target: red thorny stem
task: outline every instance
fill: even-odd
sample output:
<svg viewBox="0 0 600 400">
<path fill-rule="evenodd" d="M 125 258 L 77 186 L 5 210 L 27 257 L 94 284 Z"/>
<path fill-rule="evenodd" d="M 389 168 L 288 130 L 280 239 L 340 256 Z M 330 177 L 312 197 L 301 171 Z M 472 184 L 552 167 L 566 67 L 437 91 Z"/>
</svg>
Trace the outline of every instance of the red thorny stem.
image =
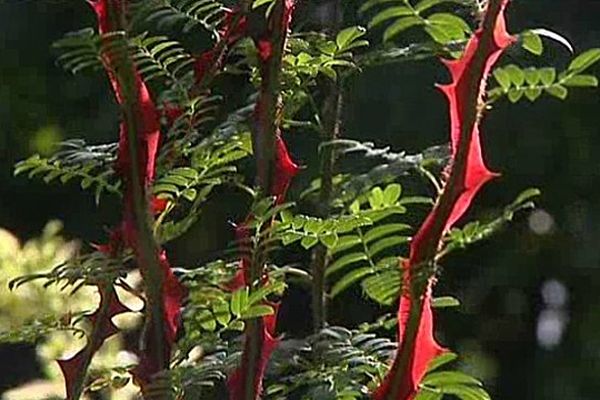
<svg viewBox="0 0 600 400">
<path fill-rule="evenodd" d="M 261 71 L 262 81 L 256 111 L 253 133 L 253 146 L 255 154 L 257 170 L 257 186 L 267 193 L 273 186 L 276 180 L 276 142 L 279 136 L 281 112 L 280 77 L 289 21 L 285 21 L 286 17 L 289 0 L 277 0 L 269 22 L 275 24 L 268 32 L 269 38 L 258 38 L 257 45 L 261 62 Z M 264 319 L 254 319 L 248 322 L 247 333 L 247 366 L 245 380 L 244 400 L 256 400 L 260 395 L 256 382 L 256 375 L 260 373 L 260 363 L 264 363 L 268 360 L 261 360 L 264 346 L 265 323 Z M 264 265 L 260 264 L 250 265 L 249 285 L 258 281 L 264 272 Z M 270 45 L 270 54 L 264 54 L 261 46 Z"/>
<path fill-rule="evenodd" d="M 147 297 L 147 306 L 149 313 L 146 318 L 146 326 L 153 327 L 152 332 L 146 332 L 154 339 L 150 339 L 152 351 L 151 359 L 162 369 L 168 369 L 169 360 L 163 346 L 167 342 L 164 327 L 164 309 L 162 299 L 163 278 L 161 264 L 159 257 L 159 248 L 154 238 L 150 224 L 149 206 L 147 197 L 139 178 L 138 164 L 137 131 L 136 120 L 133 109 L 135 105 L 131 96 L 135 85 L 135 79 L 132 63 L 120 74 L 119 79 L 125 90 L 125 119 L 128 129 L 129 156 L 131 161 L 131 168 L 129 172 L 129 179 L 131 179 L 135 228 L 137 232 L 138 257 L 141 270 L 144 269 L 144 280 Z M 142 349 L 146 351 L 150 349 Z"/>
<path fill-rule="evenodd" d="M 133 63 L 129 56 L 121 58 L 116 78 L 123 91 L 123 111 L 127 134 L 129 168 L 123 172 L 130 183 L 128 188 L 131 192 L 133 207 L 133 220 L 136 233 L 136 252 L 139 266 L 144 278 L 147 301 L 146 327 L 151 327 L 150 332 L 146 332 L 146 348 L 142 349 L 142 353 L 153 352 L 147 355 L 160 370 L 168 369 L 170 360 L 164 344 L 168 343 L 164 327 L 166 323 L 163 301 L 163 273 L 159 256 L 160 250 L 154 238 L 151 227 L 150 207 L 145 185 L 140 178 L 141 174 L 139 160 L 138 140 L 141 136 L 142 128 L 136 114 L 137 100 L 136 81 L 137 77 Z M 169 398 L 169 394 L 165 393 L 163 398 Z"/>
<path fill-rule="evenodd" d="M 106 340 L 119 331 L 110 319 L 121 313 L 129 311 L 118 299 L 112 282 L 102 282 L 97 284 L 100 300 L 99 308 L 92 314 L 87 317 L 92 325 L 92 331 L 88 338 L 85 347 L 69 359 L 57 360 L 65 379 L 66 394 L 67 400 L 76 400 L 80 398 L 83 392 L 87 371 L 94 355 Z M 101 3 L 91 3 L 99 17 L 99 28 L 101 34 L 113 31 L 123 25 L 120 16 L 120 3 L 105 1 Z M 102 247 L 109 253 L 109 246 L 96 246 L 100 252 Z M 116 94 L 120 102 L 123 94 L 119 90 Z M 107 67 L 112 80 L 114 76 Z"/>
<path fill-rule="evenodd" d="M 479 139 L 478 123 L 482 113 L 482 97 L 487 76 L 504 49 L 511 43 L 512 39 L 506 32 L 503 12 L 509 0 L 489 0 L 484 18 L 480 28 L 470 40 L 460 60 L 445 62 L 453 78 L 452 84 L 440 87 L 449 99 L 451 115 L 452 163 L 447 182 L 433 209 L 413 239 L 408 262 L 403 265 L 406 289 L 401 296 L 399 315 L 399 337 L 401 341 L 397 356 L 390 371 L 382 384 L 373 395 L 374 400 L 401 400 L 412 399 L 417 391 L 419 382 L 425 374 L 428 363 L 443 350 L 433 339 L 433 321 L 430 303 L 433 282 L 431 268 L 444 234 L 465 213 L 477 191 L 488 181 L 497 175 L 488 170 L 483 161 Z"/>
<path fill-rule="evenodd" d="M 259 55 L 260 71 L 262 81 L 255 113 L 255 118 L 253 130 L 253 141 L 257 170 L 257 185 L 265 192 L 269 192 L 274 186 L 276 178 L 276 142 L 280 136 L 280 128 L 282 115 L 281 90 L 280 78 L 284 52 L 294 0 L 276 0 L 276 4 L 271 12 L 268 30 L 261 36 L 254 38 Z"/>
<path fill-rule="evenodd" d="M 282 201 L 291 179 L 297 171 L 297 167 L 291 160 L 280 133 L 282 106 L 280 78 L 285 47 L 294 1 L 290 0 L 277 0 L 270 14 L 266 31 L 253 38 L 257 47 L 260 65 L 261 83 L 258 100 L 256 106 L 252 131 L 253 146 L 257 170 L 256 183 L 263 194 L 275 196 L 277 203 Z M 262 380 L 268 359 L 277 341 L 273 338 L 274 332 L 277 306 L 275 305 L 275 315 L 249 320 L 246 325 L 244 349 L 241 364 L 228 380 L 228 384 L 231 400 L 255 400 L 259 398 L 262 387 Z M 254 286 L 263 283 L 264 265 L 261 257 L 254 257 L 250 260 L 241 260 L 245 283 L 252 291 Z"/>
<path fill-rule="evenodd" d="M 152 233 L 150 211 L 152 207 L 147 191 L 154 178 L 156 156 L 160 131 L 159 116 L 148 90 L 127 51 L 120 51 L 103 55 L 103 62 L 124 117 L 120 132 L 117 169 L 124 183 L 124 212 L 121 226 L 114 231 L 107 249 L 112 253 L 124 244 L 134 250 L 136 260 L 144 281 L 146 296 L 146 319 L 139 364 L 133 372 L 145 398 L 151 396 L 146 390 L 154 378 L 155 374 L 169 367 L 171 346 L 175 339 L 180 305 L 185 291 L 172 273 L 166 255 L 161 250 Z M 127 40 L 126 8 L 127 0 L 95 0 L 90 2 L 97 14 L 100 34 L 104 34 L 119 31 L 125 34 L 123 41 Z M 171 398 L 170 391 L 163 391 L 157 395 L 151 395 L 155 399 Z"/>
</svg>

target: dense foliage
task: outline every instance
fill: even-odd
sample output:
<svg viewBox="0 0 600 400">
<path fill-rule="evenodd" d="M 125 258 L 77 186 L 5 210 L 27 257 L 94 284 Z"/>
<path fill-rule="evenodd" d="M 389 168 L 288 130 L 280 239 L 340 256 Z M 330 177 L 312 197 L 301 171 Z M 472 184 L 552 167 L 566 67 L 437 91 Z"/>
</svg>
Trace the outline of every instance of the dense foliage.
<svg viewBox="0 0 600 400">
<path fill-rule="evenodd" d="M 14 173 L 65 183 L 75 179 L 101 203 L 105 196 L 117 196 L 122 204 L 121 221 L 110 230 L 105 244 L 97 244 L 45 273 L 22 276 L 10 283 L 13 288 L 39 280 L 72 291 L 94 288 L 99 295 L 97 307 L 58 324 L 53 319 L 33 320 L 30 328 L 4 334 L 11 340 L 33 340 L 53 329 L 70 330 L 87 338 L 81 351 L 59 361 L 66 383 L 67 399 L 77 399 L 85 392 L 123 386 L 129 373 L 145 398 L 313 399 L 438 399 L 450 394 L 465 400 L 490 398 L 477 379 L 447 366 L 456 356 L 434 342 L 432 309 L 459 305 L 458 299 L 432 294 L 441 274 L 439 263 L 451 252 L 493 235 L 520 210 L 531 208 L 537 189 L 525 190 L 497 216 L 455 227 L 484 183 L 497 176 L 488 170 L 479 136 L 482 117 L 505 96 L 511 102 L 534 101 L 544 94 L 564 99 L 572 88 L 598 85 L 597 79 L 585 71 L 600 59 L 598 48 L 577 54 L 561 73 L 552 67 L 496 66 L 498 59 L 507 49 L 520 46 L 533 54 L 543 54 L 543 37 L 570 46 L 564 39 L 551 31 L 533 29 L 511 37 L 504 26 L 508 0 L 470 1 L 420 0 L 366 1 L 356 10 L 334 1 L 304 12 L 321 19 L 302 17 L 302 3 L 290 0 L 242 1 L 234 5 L 208 0 L 139 1 L 99 0 L 91 2 L 99 27 L 70 33 L 56 43 L 58 64 L 74 74 L 104 71 L 122 114 L 117 143 L 90 145 L 81 140 L 67 142 L 49 159 L 36 155 L 17 164 Z M 414 155 L 344 136 L 343 108 L 349 83 L 363 72 L 379 64 L 444 59 L 452 82 L 441 88 L 448 100 L 450 112 L 449 145 L 434 146 Z M 245 219 L 230 222 L 237 239 L 208 260 L 172 267 L 163 248 L 187 233 L 205 211 L 213 193 L 222 190 L 245 195 L 248 205 Z M 130 333 L 139 338 L 129 349 L 137 355 L 137 365 L 118 365 L 111 370 L 88 372 L 94 356 L 107 339 L 120 331 L 111 318 L 132 311 L 124 301 L 124 291 L 144 301 L 142 326 Z M 387 309 L 399 301 L 398 315 L 386 314 L 376 321 L 353 329 L 329 325 L 327 301 L 358 284 L 366 297 Z M 289 339 L 277 337 L 277 311 L 290 281 L 312 287 L 312 336 Z M 318 135 L 320 166 L 298 166 L 303 156 L 285 141 L 291 135 Z M 142 280 L 130 285 L 128 275 L 140 271 Z M 346 23 L 360 18 L 369 29 Z M 399 344 L 391 340 L 397 326 Z"/>
</svg>

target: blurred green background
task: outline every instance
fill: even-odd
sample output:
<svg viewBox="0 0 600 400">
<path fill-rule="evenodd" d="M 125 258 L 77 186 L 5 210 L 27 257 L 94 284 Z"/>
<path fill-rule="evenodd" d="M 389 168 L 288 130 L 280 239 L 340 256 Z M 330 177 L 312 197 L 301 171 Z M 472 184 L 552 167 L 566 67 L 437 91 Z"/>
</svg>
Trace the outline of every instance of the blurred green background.
<svg viewBox="0 0 600 400">
<path fill-rule="evenodd" d="M 486 118 L 483 138 L 491 168 L 502 173 L 502 178 L 485 187 L 472 214 L 480 214 L 510 202 L 524 187 L 536 186 L 543 192 L 538 211 L 520 218 L 497 237 L 447 260 L 438 293 L 455 295 L 463 301 L 461 309 L 439 313 L 440 342 L 464 355 L 474 374 L 483 378 L 496 399 L 595 400 L 600 396 L 600 198 L 600 92 L 595 90 L 574 90 L 565 102 L 545 97 L 533 104 L 500 102 Z M 96 208 L 92 196 L 81 191 L 77 185 L 48 185 L 12 175 L 12 164 L 35 152 L 51 154 L 57 141 L 80 137 L 94 143 L 114 141 L 117 135 L 117 115 L 106 81 L 100 73 L 71 77 L 56 67 L 50 44 L 68 31 L 93 25 L 93 16 L 84 1 L 3 0 L 0 4 L 0 216 L 0 225 L 23 240 L 38 235 L 50 219 L 62 220 L 66 238 L 82 238 L 92 242 L 102 240 L 105 228 L 118 218 L 117 205 L 109 201 Z M 446 102 L 432 84 L 449 79 L 441 66 L 428 61 L 374 68 L 352 82 L 345 112 L 345 135 L 414 152 L 447 139 Z M 516 32 L 533 27 L 552 28 L 569 39 L 578 52 L 591 47 L 600 47 L 600 0 L 514 0 L 509 13 L 509 28 Z M 0 347 L 0 392 L 40 374 L 31 347 Z M 548 43 L 543 60 L 525 58 L 539 64 L 553 64 L 561 68 L 571 57 L 561 46 Z M 362 308 L 333 304 L 340 320 L 360 322 Z M 301 295 L 287 309 L 287 315 L 303 312 L 307 300 Z M 197 243 L 210 242 L 210 229 L 197 230 Z M 522 61 L 523 53 L 508 53 L 504 61 Z M 184 246 L 180 246 L 174 259 L 187 259 Z M 301 142 L 304 138 L 290 138 L 292 142 Z M 371 315 L 365 306 L 365 320 Z"/>
</svg>

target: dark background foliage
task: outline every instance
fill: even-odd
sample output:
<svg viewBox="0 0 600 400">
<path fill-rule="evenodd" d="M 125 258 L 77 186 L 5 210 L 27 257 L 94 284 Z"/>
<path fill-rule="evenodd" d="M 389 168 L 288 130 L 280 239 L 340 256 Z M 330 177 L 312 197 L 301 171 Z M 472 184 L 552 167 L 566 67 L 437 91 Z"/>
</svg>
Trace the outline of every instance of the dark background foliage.
<svg viewBox="0 0 600 400">
<path fill-rule="evenodd" d="M 596 91 L 574 91 L 564 103 L 549 96 L 533 104 L 500 102 L 485 120 L 484 140 L 491 167 L 503 176 L 485 188 L 473 213 L 482 215 L 508 202 L 524 187 L 537 186 L 543 191 L 539 212 L 518 220 L 510 229 L 464 253 L 455 254 L 444 264 L 444 279 L 436 291 L 441 294 L 456 294 L 464 304 L 459 310 L 440 312 L 439 326 L 441 342 L 465 355 L 475 374 L 481 376 L 497 399 L 596 399 L 600 389 L 600 312 L 600 251 L 600 157 L 600 94 Z M 82 136 L 91 142 L 108 142 L 116 139 L 117 114 L 105 80 L 99 73 L 72 78 L 55 66 L 50 44 L 65 32 L 94 24 L 92 13 L 83 1 L 49 1 L 2 0 L 0 10 L 0 225 L 25 238 L 37 234 L 49 218 L 63 219 L 67 236 L 101 240 L 104 226 L 113 224 L 117 206 L 106 201 L 97 209 L 91 196 L 82 192 L 76 184 L 61 186 L 12 177 L 12 164 L 34 152 L 53 152 L 53 142 Z M 373 68 L 351 82 L 345 113 L 344 135 L 411 151 L 444 142 L 447 130 L 446 104 L 432 84 L 449 79 L 440 64 L 423 62 Z M 561 33 L 580 50 L 600 45 L 600 3 L 596 0 L 543 1 L 515 0 L 509 12 L 509 25 L 514 32 L 526 27 L 549 27 Z M 173 250 L 173 260 L 191 260 L 210 251 L 216 238 L 227 235 L 225 222 L 239 214 L 236 209 L 237 200 L 223 193 L 214 203 L 216 209 Z M 36 372 L 32 355 L 25 349 L 0 348 L 0 391 Z M 341 298 L 331 306 L 334 319 L 355 324 L 371 317 L 372 309 L 354 293 Z M 294 289 L 283 313 L 282 327 L 292 328 L 309 303 L 306 293 Z M 549 43 L 545 61 L 562 66 L 570 57 L 564 49 Z M 312 142 L 310 137 L 289 137 L 292 148 Z"/>
</svg>

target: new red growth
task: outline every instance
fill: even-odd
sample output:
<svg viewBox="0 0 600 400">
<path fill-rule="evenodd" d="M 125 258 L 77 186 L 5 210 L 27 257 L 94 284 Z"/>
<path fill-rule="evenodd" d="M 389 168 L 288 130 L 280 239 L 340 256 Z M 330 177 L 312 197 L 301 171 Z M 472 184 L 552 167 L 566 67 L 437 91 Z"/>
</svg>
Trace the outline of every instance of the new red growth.
<svg viewBox="0 0 600 400">
<path fill-rule="evenodd" d="M 253 145 L 258 173 L 257 181 L 265 192 L 275 197 L 277 204 L 282 203 L 292 178 L 298 173 L 299 168 L 292 160 L 280 132 L 281 102 L 279 75 L 284 48 L 294 6 L 294 0 L 278 0 L 268 22 L 268 28 L 254 39 L 258 55 L 261 80 L 259 94 L 254 113 Z M 241 363 L 229 378 L 227 383 L 230 400 L 254 400 L 260 398 L 263 378 L 270 356 L 279 341 L 274 338 L 278 304 L 267 303 L 274 308 L 274 314 L 260 318 L 256 322 L 255 329 L 247 329 Z M 248 259 L 241 259 L 241 270 L 236 277 L 235 282 L 251 285 L 252 268 L 257 268 L 263 284 L 267 284 L 262 265 L 252 265 Z M 243 226 L 239 232 L 248 235 Z M 251 214 L 248 219 L 253 219 Z"/>
</svg>

